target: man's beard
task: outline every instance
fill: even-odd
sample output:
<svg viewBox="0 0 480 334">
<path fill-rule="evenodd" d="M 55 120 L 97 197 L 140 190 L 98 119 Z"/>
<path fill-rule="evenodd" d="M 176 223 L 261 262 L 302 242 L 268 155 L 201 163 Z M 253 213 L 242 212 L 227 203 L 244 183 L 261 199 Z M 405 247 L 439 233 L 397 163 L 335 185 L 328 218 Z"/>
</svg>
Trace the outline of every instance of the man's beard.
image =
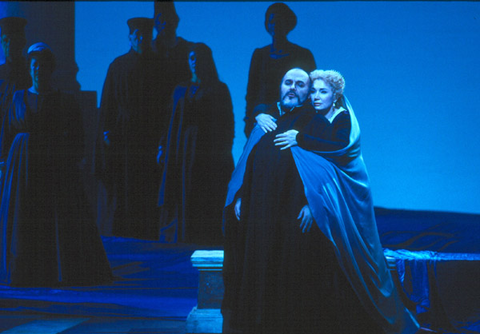
<svg viewBox="0 0 480 334">
<path fill-rule="evenodd" d="M 290 91 L 283 96 L 283 97 L 281 101 L 281 106 L 288 108 L 292 108 L 301 105 L 300 99 L 297 93 Z M 288 94 L 291 94 L 292 93 L 296 96 L 292 97 L 289 97 Z"/>
</svg>

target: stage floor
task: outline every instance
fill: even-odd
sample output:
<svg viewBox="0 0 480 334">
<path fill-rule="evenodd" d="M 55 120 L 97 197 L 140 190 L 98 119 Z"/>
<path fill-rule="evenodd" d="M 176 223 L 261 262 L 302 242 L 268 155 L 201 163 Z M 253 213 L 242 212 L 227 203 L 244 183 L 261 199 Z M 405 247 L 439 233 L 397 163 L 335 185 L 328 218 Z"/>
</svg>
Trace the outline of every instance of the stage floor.
<svg viewBox="0 0 480 334">
<path fill-rule="evenodd" d="M 167 245 L 154 242 L 126 238 L 102 237 L 115 277 L 114 284 L 92 287 L 76 287 L 60 289 L 34 288 L 12 288 L 0 285 L 0 333 L 63 333 L 184 333 L 185 321 L 192 308 L 197 305 L 198 277 L 198 270 L 191 265 L 190 257 L 196 249 L 218 249 L 218 248 L 183 244 Z"/>
<path fill-rule="evenodd" d="M 76 287 L 60 289 L 32 288 L 12 288 L 0 285 L 0 333 L 52 334 L 61 333 L 89 334 L 102 333 L 170 333 L 174 334 L 185 333 L 185 322 L 189 313 L 197 303 L 199 272 L 191 265 L 190 257 L 196 249 L 222 249 L 218 247 L 207 247 L 185 244 L 167 245 L 156 242 L 124 238 L 102 237 L 116 280 L 110 285 L 91 287 Z M 429 277 L 428 294 L 417 294 L 419 287 L 423 289 L 424 285 L 414 284 L 405 291 L 422 296 L 441 296 L 443 300 L 429 299 L 430 306 L 441 305 L 441 311 L 463 321 L 455 323 L 450 317 L 457 330 L 443 331 L 439 333 L 478 333 L 480 328 L 480 308 L 472 312 L 471 317 L 463 319 L 451 310 L 462 310 L 477 304 L 477 300 L 468 300 L 480 294 L 479 276 L 467 274 L 480 272 L 480 263 L 476 258 L 465 261 L 438 261 L 438 254 L 451 253 L 461 254 L 470 253 L 479 256 L 480 216 L 379 209 L 376 213 L 381 240 L 385 247 L 395 250 L 409 248 L 413 251 L 420 252 L 426 249 L 434 253 L 436 258 L 411 262 L 404 261 L 404 278 L 419 268 L 426 268 L 422 277 Z M 414 304 L 417 308 L 425 305 L 424 300 Z M 439 314 L 437 310 L 429 309 L 426 314 Z M 468 287 L 479 286 L 474 292 Z M 424 318 L 429 323 L 433 324 L 432 319 Z"/>
</svg>

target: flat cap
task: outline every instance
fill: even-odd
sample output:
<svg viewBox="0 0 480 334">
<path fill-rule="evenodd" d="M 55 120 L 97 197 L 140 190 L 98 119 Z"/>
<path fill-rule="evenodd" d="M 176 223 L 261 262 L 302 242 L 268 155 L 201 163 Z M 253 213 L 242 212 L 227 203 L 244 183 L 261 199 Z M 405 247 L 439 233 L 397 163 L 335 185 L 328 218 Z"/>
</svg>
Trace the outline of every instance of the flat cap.
<svg viewBox="0 0 480 334">
<path fill-rule="evenodd" d="M 141 33 L 153 33 L 153 27 L 154 23 L 153 19 L 149 18 L 141 17 L 137 17 L 133 18 L 130 18 L 127 22 L 131 34 L 134 30 L 138 29 Z"/>
<path fill-rule="evenodd" d="M 5 17 L 0 19 L 0 24 L 1 34 L 13 34 L 24 33 L 24 30 L 27 23 L 27 21 L 25 18 L 17 17 Z"/>
</svg>

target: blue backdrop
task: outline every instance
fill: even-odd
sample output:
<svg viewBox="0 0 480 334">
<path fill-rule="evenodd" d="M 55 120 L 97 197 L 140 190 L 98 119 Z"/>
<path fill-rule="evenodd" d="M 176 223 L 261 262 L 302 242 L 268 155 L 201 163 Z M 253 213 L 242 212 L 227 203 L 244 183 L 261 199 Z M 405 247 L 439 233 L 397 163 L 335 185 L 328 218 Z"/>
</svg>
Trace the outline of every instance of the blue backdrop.
<svg viewBox="0 0 480 334">
<path fill-rule="evenodd" d="M 480 2 L 323 2 L 286 2 L 298 16 L 298 25 L 289 35 L 289 40 L 312 50 L 319 68 L 339 70 L 346 78 L 346 94 L 354 107 L 361 126 L 364 157 L 371 176 L 375 205 L 392 208 L 480 213 L 480 178 L 477 172 L 480 160 L 480 135 L 477 130 L 480 117 L 476 109 L 480 101 L 480 40 Z M 244 145 L 243 122 L 248 71 L 251 56 L 255 48 L 269 44 L 271 40 L 264 27 L 264 14 L 271 2 L 177 2 L 176 6 L 180 21 L 177 33 L 188 40 L 205 43 L 211 46 L 221 79 L 229 86 L 232 95 L 236 124 L 236 136 L 233 152 L 237 160 Z M 129 49 L 126 19 L 136 16 L 153 17 L 153 2 L 79 2 L 75 6 L 76 58 L 80 70 L 77 78 L 83 90 L 96 90 L 100 96 L 109 62 Z"/>
</svg>

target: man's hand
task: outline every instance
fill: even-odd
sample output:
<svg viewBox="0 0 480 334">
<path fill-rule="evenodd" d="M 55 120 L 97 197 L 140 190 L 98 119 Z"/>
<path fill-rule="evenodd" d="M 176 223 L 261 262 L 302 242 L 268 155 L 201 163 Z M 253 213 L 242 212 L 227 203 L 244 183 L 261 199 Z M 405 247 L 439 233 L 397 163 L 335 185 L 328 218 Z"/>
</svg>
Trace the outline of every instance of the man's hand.
<svg viewBox="0 0 480 334">
<path fill-rule="evenodd" d="M 274 131 L 277 127 L 276 120 L 273 116 L 263 113 L 261 113 L 255 117 L 255 119 L 257 123 L 262 129 L 265 133 L 272 131 Z"/>
<path fill-rule="evenodd" d="M 238 221 L 240 221 L 241 205 L 241 198 L 238 198 L 236 202 L 234 207 L 235 215 Z"/>
<path fill-rule="evenodd" d="M 300 212 L 299 216 L 296 218 L 302 220 L 300 224 L 300 228 L 302 229 L 302 233 L 305 233 L 310 231 L 313 221 L 313 217 L 310 209 L 308 205 L 305 205 Z"/>
<path fill-rule="evenodd" d="M 276 135 L 276 139 L 274 140 L 275 146 L 284 146 L 280 148 L 280 150 L 284 150 L 298 144 L 296 140 L 296 136 L 299 132 L 296 130 L 289 130 L 281 134 Z"/>
</svg>

